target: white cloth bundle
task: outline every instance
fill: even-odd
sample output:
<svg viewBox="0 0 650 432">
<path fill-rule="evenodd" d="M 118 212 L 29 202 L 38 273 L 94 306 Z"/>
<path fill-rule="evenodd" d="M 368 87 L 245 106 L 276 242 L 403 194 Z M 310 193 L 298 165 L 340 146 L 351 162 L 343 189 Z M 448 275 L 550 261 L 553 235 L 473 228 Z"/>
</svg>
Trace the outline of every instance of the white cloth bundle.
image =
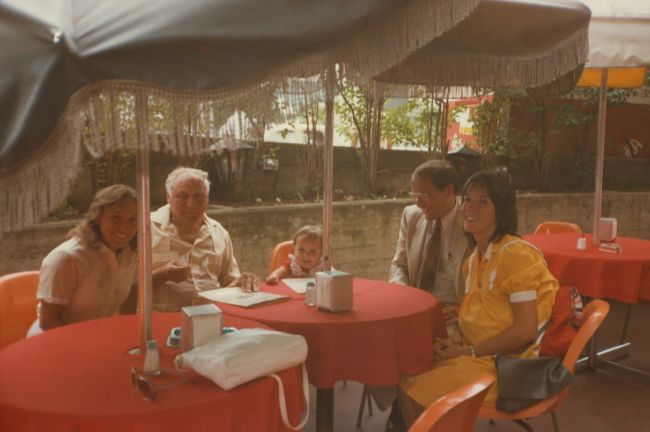
<svg viewBox="0 0 650 432">
<path fill-rule="evenodd" d="M 303 336 L 270 330 L 255 328 L 251 329 L 241 329 L 221 336 L 187 352 L 178 355 L 175 360 L 176 368 L 191 368 L 200 374 L 212 380 L 224 390 L 229 390 L 239 385 L 263 376 L 270 376 L 278 382 L 279 390 L 280 409 L 284 423 L 290 428 L 296 430 L 301 429 L 306 423 L 308 417 L 309 403 L 309 398 L 307 374 L 304 364 L 307 356 L 307 343 Z M 307 413 L 301 424 L 295 427 L 289 424 L 286 411 L 286 403 L 282 381 L 275 373 L 303 363 L 303 392 L 306 403 Z"/>
</svg>

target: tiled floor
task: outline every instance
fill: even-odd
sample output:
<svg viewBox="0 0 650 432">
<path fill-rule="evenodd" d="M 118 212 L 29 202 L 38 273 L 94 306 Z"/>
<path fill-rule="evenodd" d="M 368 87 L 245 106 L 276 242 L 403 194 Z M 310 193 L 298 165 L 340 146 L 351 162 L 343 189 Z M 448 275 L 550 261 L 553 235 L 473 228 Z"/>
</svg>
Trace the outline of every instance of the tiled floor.
<svg viewBox="0 0 650 432">
<path fill-rule="evenodd" d="M 577 375 L 571 392 L 558 411 L 561 430 L 565 432 L 650 432 L 650 384 L 639 383 L 604 370 L 586 370 Z M 388 412 L 378 412 L 375 408 L 373 416 L 368 416 L 367 409 L 361 427 L 357 428 L 356 421 L 362 386 L 357 383 L 348 381 L 346 386 L 337 383 L 335 394 L 335 432 L 362 431 L 382 432 Z M 632 307 L 632 312 L 627 339 L 633 343 L 629 357 L 621 361 L 626 364 L 650 372 L 650 305 L 637 305 Z M 611 345 L 617 341 L 620 336 L 626 310 L 623 305 L 613 303 L 611 311 L 599 333 L 597 344 L 601 346 Z M 518 432 L 524 430 L 511 422 L 497 422 L 494 426 L 485 421 L 478 421 L 476 428 L 477 432 Z M 550 414 L 531 420 L 531 425 L 539 432 L 553 431 Z M 315 431 L 315 393 L 312 388 L 312 414 L 305 431 L 310 432 Z"/>
</svg>

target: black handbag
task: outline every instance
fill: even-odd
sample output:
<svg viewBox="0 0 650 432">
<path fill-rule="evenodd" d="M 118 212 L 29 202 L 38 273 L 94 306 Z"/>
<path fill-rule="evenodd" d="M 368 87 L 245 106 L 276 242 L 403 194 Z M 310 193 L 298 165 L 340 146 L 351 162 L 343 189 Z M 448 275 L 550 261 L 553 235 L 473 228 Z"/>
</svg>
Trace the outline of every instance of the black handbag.
<svg viewBox="0 0 650 432">
<path fill-rule="evenodd" d="M 510 412 L 518 411 L 533 405 L 558 393 L 572 382 L 573 375 L 562 363 L 562 359 L 554 357 L 521 358 L 499 355 L 495 355 L 495 361 L 499 394 L 496 404 L 496 409 L 501 411 Z"/>
</svg>

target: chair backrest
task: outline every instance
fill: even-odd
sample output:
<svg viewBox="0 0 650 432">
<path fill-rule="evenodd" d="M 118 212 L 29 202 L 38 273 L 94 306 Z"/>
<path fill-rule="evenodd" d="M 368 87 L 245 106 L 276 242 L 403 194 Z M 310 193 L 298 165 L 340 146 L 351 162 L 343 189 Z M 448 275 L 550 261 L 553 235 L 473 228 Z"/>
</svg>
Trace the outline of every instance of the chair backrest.
<svg viewBox="0 0 650 432">
<path fill-rule="evenodd" d="M 473 431 L 480 407 L 486 395 L 496 378 L 490 375 L 484 374 L 476 381 L 452 392 L 442 397 L 427 408 L 411 426 L 408 432 L 469 432 Z"/>
<path fill-rule="evenodd" d="M 534 234 L 562 233 L 575 233 L 581 235 L 583 230 L 577 225 L 572 223 L 559 221 L 547 221 L 538 225 L 535 230 Z"/>
<path fill-rule="evenodd" d="M 583 307 L 575 310 L 576 299 L 573 296 L 580 296 L 576 289 L 562 284 L 557 291 L 551 314 L 550 321 L 542 340 L 540 348 L 540 356 L 553 356 L 563 358 L 566 354 L 577 333 L 578 323 L 582 322 Z"/>
<path fill-rule="evenodd" d="M 39 279 L 39 271 L 27 271 L 25 272 L 13 273 L 0 277 L 0 348 L 25 337 L 31 325 L 36 320 L 36 306 L 38 302 L 36 295 Z"/>
<path fill-rule="evenodd" d="M 583 321 L 567 352 L 564 357 L 563 362 L 564 366 L 572 372 L 574 372 L 576 363 L 584 348 L 608 314 L 610 306 L 606 301 L 595 299 L 588 303 L 583 312 Z"/>
<path fill-rule="evenodd" d="M 294 249 L 294 245 L 292 240 L 288 240 L 277 244 L 274 248 L 270 262 L 268 272 L 270 273 L 282 265 L 287 259 L 289 254 L 293 253 Z"/>
</svg>

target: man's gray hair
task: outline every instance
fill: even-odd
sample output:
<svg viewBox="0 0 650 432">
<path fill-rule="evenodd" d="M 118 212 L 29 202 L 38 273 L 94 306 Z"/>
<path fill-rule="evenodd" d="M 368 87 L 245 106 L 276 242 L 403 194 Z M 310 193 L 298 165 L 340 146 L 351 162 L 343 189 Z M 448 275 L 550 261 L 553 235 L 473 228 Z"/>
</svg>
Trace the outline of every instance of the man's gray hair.
<svg viewBox="0 0 650 432">
<path fill-rule="evenodd" d="M 206 192 L 209 196 L 210 186 L 210 182 L 208 179 L 208 173 L 205 171 L 199 169 L 187 167 L 178 167 L 171 172 L 168 176 L 165 183 L 166 191 L 168 196 L 171 195 L 174 183 L 179 176 L 185 175 L 191 178 L 199 180 L 203 182 L 206 188 Z"/>
</svg>

